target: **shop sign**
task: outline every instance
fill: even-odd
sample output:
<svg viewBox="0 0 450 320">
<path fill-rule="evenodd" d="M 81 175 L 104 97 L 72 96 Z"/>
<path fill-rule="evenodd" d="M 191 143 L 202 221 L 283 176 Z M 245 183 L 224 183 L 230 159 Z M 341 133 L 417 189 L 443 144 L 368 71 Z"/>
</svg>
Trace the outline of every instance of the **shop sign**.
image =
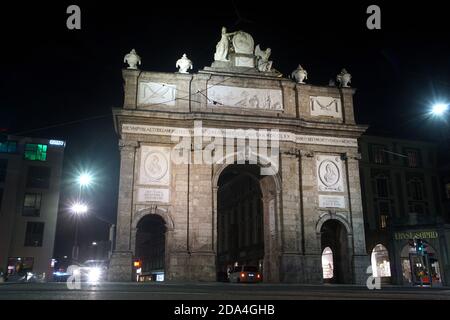
<svg viewBox="0 0 450 320">
<path fill-rule="evenodd" d="M 396 232 L 394 235 L 394 239 L 397 240 L 405 240 L 417 238 L 418 239 L 434 239 L 438 238 L 438 233 L 435 231 L 417 231 L 413 232 Z"/>
</svg>

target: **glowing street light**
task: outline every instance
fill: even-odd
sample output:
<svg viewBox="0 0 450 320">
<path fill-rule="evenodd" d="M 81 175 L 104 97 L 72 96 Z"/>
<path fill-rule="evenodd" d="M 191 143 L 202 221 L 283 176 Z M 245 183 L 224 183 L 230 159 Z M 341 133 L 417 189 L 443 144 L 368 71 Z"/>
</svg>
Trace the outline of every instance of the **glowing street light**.
<svg viewBox="0 0 450 320">
<path fill-rule="evenodd" d="M 449 105 L 444 103 L 435 103 L 431 108 L 431 113 L 436 116 L 441 116 L 447 112 L 449 108 Z"/>
<path fill-rule="evenodd" d="M 92 175 L 88 173 L 82 173 L 78 178 L 78 182 L 81 188 L 82 187 L 86 187 L 90 185 L 93 181 Z"/>
<path fill-rule="evenodd" d="M 76 202 L 78 203 L 74 203 L 71 207 L 71 211 L 77 215 L 83 214 L 87 213 L 88 209 L 87 205 L 82 203 Z"/>
</svg>

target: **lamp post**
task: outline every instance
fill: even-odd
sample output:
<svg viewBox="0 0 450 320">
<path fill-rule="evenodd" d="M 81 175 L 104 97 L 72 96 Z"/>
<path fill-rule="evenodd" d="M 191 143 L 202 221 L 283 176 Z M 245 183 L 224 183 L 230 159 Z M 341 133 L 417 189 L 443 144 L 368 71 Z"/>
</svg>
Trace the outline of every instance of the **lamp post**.
<svg viewBox="0 0 450 320">
<path fill-rule="evenodd" d="M 76 202 L 78 203 L 73 204 L 71 208 L 70 207 L 71 211 L 75 216 L 75 235 L 73 248 L 72 253 L 72 258 L 74 261 L 78 261 L 79 250 L 78 243 L 78 224 L 79 216 L 84 214 L 87 213 L 88 209 L 87 205 L 80 202 Z"/>
<path fill-rule="evenodd" d="M 79 186 L 79 190 L 77 202 L 72 205 L 70 209 L 75 216 L 75 231 L 74 244 L 72 252 L 72 259 L 77 262 L 79 257 L 78 234 L 78 224 L 79 216 L 83 215 L 88 212 L 88 208 L 86 204 L 82 202 L 81 198 L 82 196 L 82 189 L 89 186 L 92 182 L 92 175 L 87 172 L 83 172 L 77 177 L 77 182 Z"/>
</svg>

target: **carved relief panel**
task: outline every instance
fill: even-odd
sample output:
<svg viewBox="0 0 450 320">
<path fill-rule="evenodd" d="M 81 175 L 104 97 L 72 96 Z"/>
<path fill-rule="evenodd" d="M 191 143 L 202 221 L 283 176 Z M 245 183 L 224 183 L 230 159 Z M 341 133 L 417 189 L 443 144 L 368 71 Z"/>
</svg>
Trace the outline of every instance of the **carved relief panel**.
<svg viewBox="0 0 450 320">
<path fill-rule="evenodd" d="M 154 82 L 140 81 L 138 89 L 138 104 L 142 105 L 155 104 L 162 104 L 170 106 L 175 106 L 176 96 L 176 86 L 171 84 L 159 83 Z"/>
<path fill-rule="evenodd" d="M 208 104 L 211 105 L 242 108 L 258 109 L 275 110 L 283 110 L 283 102 L 281 90 L 271 89 L 243 88 L 217 85 L 208 86 L 207 94 L 208 98 Z"/>
<path fill-rule="evenodd" d="M 320 96 L 310 96 L 310 108 L 311 116 L 324 116 L 342 119 L 342 109 L 341 102 L 340 98 Z"/>
</svg>

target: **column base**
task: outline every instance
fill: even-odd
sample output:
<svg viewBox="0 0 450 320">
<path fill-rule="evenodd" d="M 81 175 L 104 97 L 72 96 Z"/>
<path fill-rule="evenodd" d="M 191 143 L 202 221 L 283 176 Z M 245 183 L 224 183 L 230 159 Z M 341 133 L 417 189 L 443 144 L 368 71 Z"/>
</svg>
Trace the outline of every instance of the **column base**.
<svg viewBox="0 0 450 320">
<path fill-rule="evenodd" d="M 132 256 L 133 256 L 131 251 L 114 251 L 111 257 L 110 264 L 108 272 L 108 280 L 112 282 L 128 282 L 132 281 Z"/>
<path fill-rule="evenodd" d="M 322 278 L 321 257 L 316 255 L 287 254 L 283 254 L 281 258 L 281 282 L 288 283 L 318 284 L 322 283 Z"/>
<path fill-rule="evenodd" d="M 198 252 L 196 253 L 191 253 L 189 260 L 190 279 L 196 281 L 216 281 L 217 279 L 216 261 L 216 257 L 215 253 L 211 252 Z"/>
<path fill-rule="evenodd" d="M 370 275 L 366 273 L 368 266 L 370 266 L 370 260 L 368 256 L 369 255 L 353 255 L 352 263 L 353 279 L 353 283 L 355 284 L 366 285 L 367 280 Z"/>
</svg>

